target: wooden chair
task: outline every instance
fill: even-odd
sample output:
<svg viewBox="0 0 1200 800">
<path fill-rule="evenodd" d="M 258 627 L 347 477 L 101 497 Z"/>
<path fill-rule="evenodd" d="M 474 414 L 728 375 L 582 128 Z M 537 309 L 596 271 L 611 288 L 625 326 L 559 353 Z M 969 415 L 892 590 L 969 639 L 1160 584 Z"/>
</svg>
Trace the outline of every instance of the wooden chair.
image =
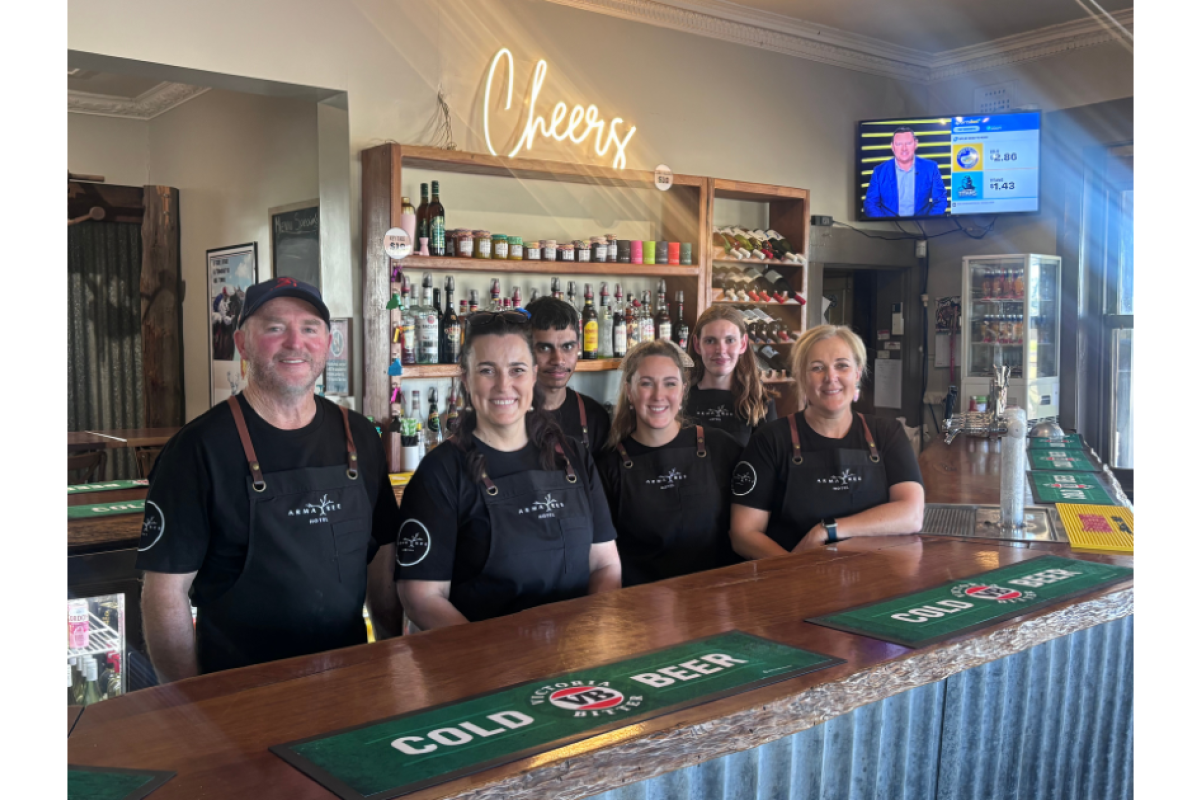
<svg viewBox="0 0 1200 800">
<path fill-rule="evenodd" d="M 72 454 L 68 454 L 68 484 L 91 483 L 102 479 L 107 461 L 107 454 L 105 449 Z"/>
<path fill-rule="evenodd" d="M 137 461 L 140 477 L 143 479 L 148 479 L 151 471 L 163 447 L 142 447 L 135 449 L 135 456 Z"/>
</svg>

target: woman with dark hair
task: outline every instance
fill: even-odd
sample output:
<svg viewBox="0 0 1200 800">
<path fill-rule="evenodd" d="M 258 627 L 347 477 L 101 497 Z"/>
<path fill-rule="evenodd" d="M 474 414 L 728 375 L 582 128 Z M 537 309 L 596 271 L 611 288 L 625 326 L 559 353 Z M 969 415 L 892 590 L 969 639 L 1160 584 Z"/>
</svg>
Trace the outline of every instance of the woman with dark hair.
<svg viewBox="0 0 1200 800">
<path fill-rule="evenodd" d="M 762 382 L 754 355 L 750 348 L 746 324 L 742 313 L 731 306 L 714 304 L 703 312 L 697 322 L 690 343 L 696 365 L 692 371 L 686 409 L 687 415 L 709 428 L 719 429 L 729 434 L 744 448 L 757 427 L 778 418 L 772 393 Z"/>
<path fill-rule="evenodd" d="M 620 588 L 621 570 L 612 523 L 595 466 L 586 450 L 563 434 L 541 408 L 529 318 L 523 311 L 474 313 L 467 318 L 461 362 L 462 378 L 468 405 L 451 440 L 427 453 L 403 494 L 395 575 L 407 618 L 424 630 L 497 617 L 552 602 Z"/>
<path fill-rule="evenodd" d="M 607 449 L 597 462 L 617 531 L 617 543 L 626 587 L 731 564 L 737 561 L 729 540 L 730 479 L 742 448 L 725 432 L 686 423 L 680 414 L 687 392 L 685 352 L 666 340 L 655 340 L 637 345 L 623 360 L 621 386 Z"/>
</svg>

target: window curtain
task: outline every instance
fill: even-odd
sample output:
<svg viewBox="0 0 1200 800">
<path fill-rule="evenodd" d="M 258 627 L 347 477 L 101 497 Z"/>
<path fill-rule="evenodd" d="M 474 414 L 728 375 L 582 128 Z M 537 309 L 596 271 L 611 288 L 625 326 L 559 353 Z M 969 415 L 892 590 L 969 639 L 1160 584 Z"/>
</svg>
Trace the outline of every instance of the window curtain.
<svg viewBox="0 0 1200 800">
<path fill-rule="evenodd" d="M 79 431 L 144 427 L 140 284 L 142 256 L 141 225 L 130 223 L 87 222 L 68 227 L 69 288 L 68 309 L 68 431 Z M 138 478 L 138 471 L 133 452 L 127 448 L 109 449 L 105 480 Z"/>
</svg>

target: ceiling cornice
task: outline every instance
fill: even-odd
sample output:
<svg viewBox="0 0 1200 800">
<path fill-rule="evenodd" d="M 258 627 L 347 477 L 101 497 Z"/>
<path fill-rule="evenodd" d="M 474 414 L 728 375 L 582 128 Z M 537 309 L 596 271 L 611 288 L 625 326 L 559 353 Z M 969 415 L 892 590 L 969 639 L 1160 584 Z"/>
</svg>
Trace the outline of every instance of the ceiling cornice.
<svg viewBox="0 0 1200 800">
<path fill-rule="evenodd" d="M 1070 22 L 959 49 L 935 53 L 902 47 L 884 41 L 720 0 L 548 0 L 550 2 L 648 24 L 768 50 L 857 71 L 926 84 L 971 72 L 1000 68 L 1114 40 L 1121 34 L 1106 21 L 1102 24 L 1092 19 Z M 1130 9 L 1112 15 L 1126 28 L 1132 28 L 1134 12 Z"/>
<path fill-rule="evenodd" d="M 123 97 L 68 90 L 68 112 L 146 120 L 151 119 L 208 91 L 208 88 L 178 83 L 163 82 L 132 99 Z"/>
</svg>

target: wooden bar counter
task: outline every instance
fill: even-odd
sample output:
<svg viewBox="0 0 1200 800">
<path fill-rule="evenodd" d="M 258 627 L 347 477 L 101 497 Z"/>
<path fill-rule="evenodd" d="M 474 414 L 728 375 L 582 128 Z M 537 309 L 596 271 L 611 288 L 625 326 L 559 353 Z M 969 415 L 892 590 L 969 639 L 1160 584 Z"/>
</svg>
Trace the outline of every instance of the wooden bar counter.
<svg viewBox="0 0 1200 800">
<path fill-rule="evenodd" d="M 1078 647 L 1094 626 L 1105 633 L 1105 660 L 1117 659 L 1133 607 L 1132 579 L 918 650 L 807 623 L 803 619 L 933 586 L 1048 553 L 1132 566 L 1132 558 L 1076 553 L 1057 543 L 1023 546 L 935 537 L 854 538 L 841 544 L 548 606 L 488 621 L 206 676 L 119 697 L 85 709 L 69 736 L 69 763 L 178 772 L 152 799 L 181 798 L 329 798 L 335 795 L 267 750 L 275 745 L 432 706 L 735 629 L 844 659 L 845 664 L 645 721 L 568 746 L 411 794 L 415 798 L 580 798 L 661 776 L 661 780 L 754 753 L 775 753 L 772 743 L 857 719 L 856 712 L 927 693 L 947 709 L 966 696 L 952 684 L 996 661 L 1067 641 Z M 1069 676 L 1065 662 L 1024 678 L 1029 692 L 1060 691 L 1059 702 L 1029 700 L 1029 709 L 1065 708 L 1050 741 L 1069 740 L 1080 725 L 1092 732 L 1078 754 L 1063 756 L 1086 765 L 1116 758 L 1103 731 L 1132 725 L 1111 697 L 1067 704 L 1065 691 L 1103 690 Z M 892 761 L 883 797 L 933 797 L 904 784 L 917 779 L 907 755 Z M 939 793 L 939 797 L 995 796 L 960 775 L 964 794 Z M 915 728 L 887 736 L 891 747 L 916 747 Z M 825 781 L 849 780 L 857 762 L 825 771 Z M 761 788 L 732 785 L 728 797 L 754 796 Z M 1016 747 L 1025 759 L 1038 757 L 1040 743 Z M 946 769 L 965 770 L 966 760 L 941 757 Z M 1023 724 L 1004 700 L 1008 723 Z M 949 739 L 939 722 L 929 734 Z M 1072 780 L 1069 770 L 1053 780 Z"/>
</svg>

